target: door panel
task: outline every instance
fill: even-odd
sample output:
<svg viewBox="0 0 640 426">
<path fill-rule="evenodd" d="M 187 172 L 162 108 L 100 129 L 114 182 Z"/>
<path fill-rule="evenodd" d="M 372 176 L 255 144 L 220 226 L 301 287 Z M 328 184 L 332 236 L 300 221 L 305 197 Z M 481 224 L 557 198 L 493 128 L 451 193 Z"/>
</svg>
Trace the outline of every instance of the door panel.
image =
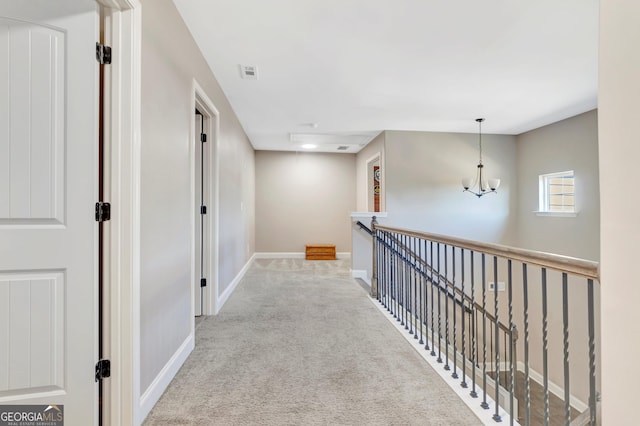
<svg viewBox="0 0 640 426">
<path fill-rule="evenodd" d="M 59 30 L 13 20 L 0 19 L 0 57 L 5 65 L 0 72 L 0 82 L 4 83 L 0 89 L 0 111 L 5 112 L 0 119 L 0 129 L 4 130 L 0 142 L 0 166 L 3 171 L 0 175 L 0 219 L 4 224 L 33 223 L 62 223 L 64 214 L 64 143 L 65 119 L 64 108 L 65 84 L 64 80 L 65 34 Z"/>
<path fill-rule="evenodd" d="M 97 200 L 97 163 L 98 65 L 95 59 L 95 43 L 98 38 L 97 3 L 89 0 L 60 0 L 4 1 L 0 2 L 0 166 L 0 404 L 63 404 L 66 424 L 96 424 L 97 386 L 94 380 L 94 366 L 97 360 L 97 226 L 93 216 L 94 205 Z"/>
<path fill-rule="evenodd" d="M 43 391 L 64 388 L 63 346 L 58 344 L 64 337 L 64 276 L 62 272 L 54 271 L 45 271 L 37 273 L 0 274 L 0 311 L 5 313 L 0 330 L 0 338 L 9 342 L 0 353 L 0 365 L 10 366 L 8 375 L 2 375 L 0 383 L 0 391 Z"/>
</svg>

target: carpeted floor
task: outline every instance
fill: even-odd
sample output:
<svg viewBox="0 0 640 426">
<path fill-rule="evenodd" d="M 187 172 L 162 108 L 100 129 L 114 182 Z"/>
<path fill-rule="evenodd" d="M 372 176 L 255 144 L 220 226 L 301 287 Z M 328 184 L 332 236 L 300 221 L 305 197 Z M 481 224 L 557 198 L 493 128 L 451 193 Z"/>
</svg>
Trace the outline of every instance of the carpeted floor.
<svg viewBox="0 0 640 426">
<path fill-rule="evenodd" d="M 299 259 L 257 259 L 218 316 L 201 320 L 196 329 L 196 348 L 146 420 L 145 425 L 474 425 L 482 424 L 466 406 L 369 301 L 366 292 L 350 276 L 348 261 L 306 261 Z"/>
</svg>

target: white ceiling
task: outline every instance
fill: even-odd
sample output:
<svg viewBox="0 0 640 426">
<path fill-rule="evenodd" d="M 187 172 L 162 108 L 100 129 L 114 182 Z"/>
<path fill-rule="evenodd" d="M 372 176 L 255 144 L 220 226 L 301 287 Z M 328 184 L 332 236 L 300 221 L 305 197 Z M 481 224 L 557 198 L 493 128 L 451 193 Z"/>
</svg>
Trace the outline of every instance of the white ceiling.
<svg viewBox="0 0 640 426">
<path fill-rule="evenodd" d="M 597 104 L 598 0 L 268 0 L 174 0 L 255 148 L 259 150 L 299 150 L 301 137 L 291 135 L 309 135 L 319 143 L 321 151 L 335 151 L 339 145 L 349 146 L 346 152 L 354 152 L 382 130 L 412 130 L 446 132 L 478 132 L 475 118 L 484 117 L 483 133 L 518 134 L 596 108 Z M 240 65 L 257 66 L 258 80 L 241 79 Z M 329 138 L 320 138 L 315 134 L 329 134 Z"/>
</svg>

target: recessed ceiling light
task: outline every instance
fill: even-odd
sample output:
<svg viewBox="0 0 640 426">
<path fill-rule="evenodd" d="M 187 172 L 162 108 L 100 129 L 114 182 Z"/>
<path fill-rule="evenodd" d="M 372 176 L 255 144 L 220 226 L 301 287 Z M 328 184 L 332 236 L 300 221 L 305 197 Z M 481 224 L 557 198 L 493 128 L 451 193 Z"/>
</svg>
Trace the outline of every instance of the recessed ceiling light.
<svg viewBox="0 0 640 426">
<path fill-rule="evenodd" d="M 317 145 L 313 144 L 303 144 L 301 147 L 305 149 L 313 149 L 317 147 Z"/>
</svg>

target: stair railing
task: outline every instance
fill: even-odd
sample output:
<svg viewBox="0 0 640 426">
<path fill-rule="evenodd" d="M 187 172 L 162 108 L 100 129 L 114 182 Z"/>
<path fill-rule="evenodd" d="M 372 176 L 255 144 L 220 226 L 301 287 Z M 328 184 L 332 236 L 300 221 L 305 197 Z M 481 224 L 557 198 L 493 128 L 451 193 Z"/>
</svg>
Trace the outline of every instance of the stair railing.
<svg viewBox="0 0 640 426">
<path fill-rule="evenodd" d="M 501 421 L 500 407 L 508 413 L 512 422 L 518 419 L 525 424 L 549 424 L 551 417 L 560 417 L 568 426 L 577 412 L 589 410 L 589 424 L 596 425 L 597 374 L 596 351 L 595 300 L 599 276 L 597 263 L 568 257 L 378 225 L 374 216 L 371 226 L 374 244 L 371 293 L 443 366 L 455 378 L 460 378 L 462 388 L 471 386 L 470 395 L 481 399 L 481 408 L 492 409 L 495 422 Z M 543 406 L 532 411 L 532 380 L 541 383 Z M 564 402 L 560 413 L 555 412 L 550 400 L 555 394 Z M 516 389 L 516 374 L 524 374 L 524 385 Z M 518 362 L 516 355 L 518 348 L 524 353 L 524 362 Z M 518 341 L 518 329 L 524 329 L 524 341 Z M 514 266 L 520 266 L 522 273 L 514 273 Z M 532 421 L 540 411 L 541 419 Z M 491 397 L 495 403 L 490 407 Z"/>
</svg>

